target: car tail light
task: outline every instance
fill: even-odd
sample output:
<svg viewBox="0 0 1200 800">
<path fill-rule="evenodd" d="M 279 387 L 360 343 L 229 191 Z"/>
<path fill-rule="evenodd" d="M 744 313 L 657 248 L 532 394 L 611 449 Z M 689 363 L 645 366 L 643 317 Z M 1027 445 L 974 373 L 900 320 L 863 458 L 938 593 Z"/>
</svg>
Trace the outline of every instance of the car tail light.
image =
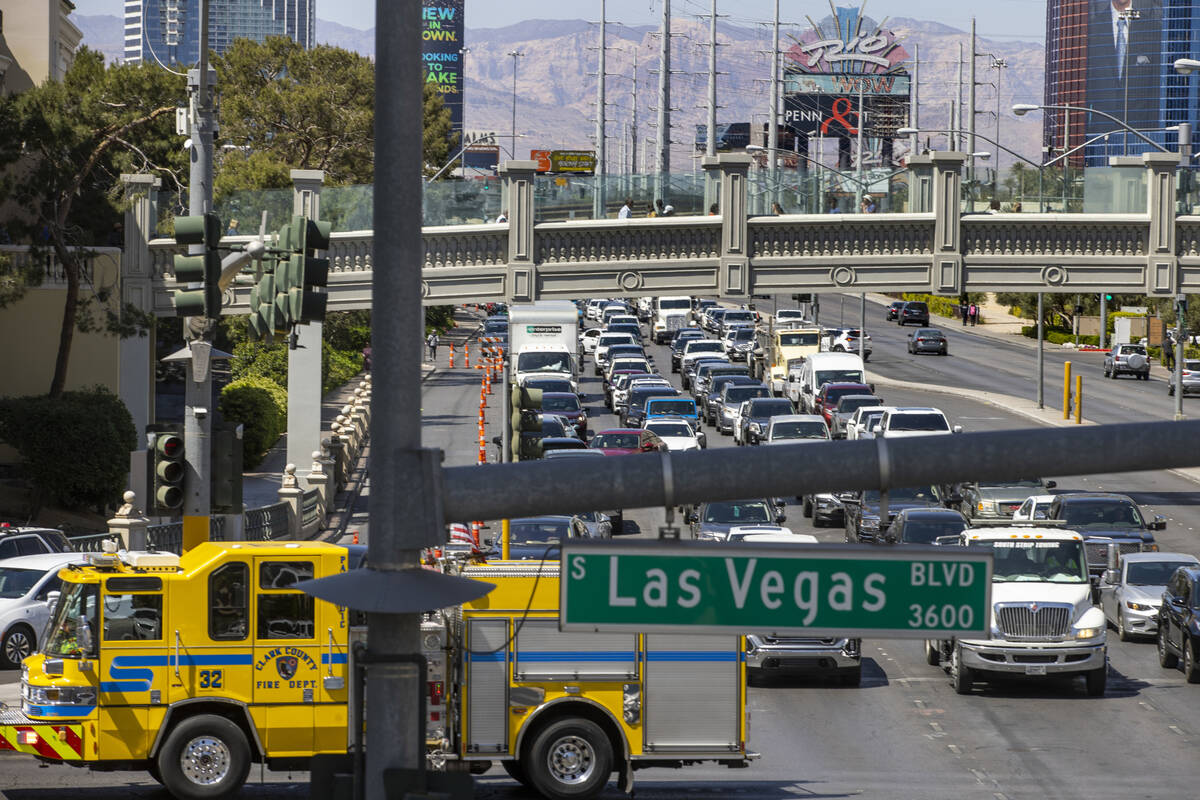
<svg viewBox="0 0 1200 800">
<path fill-rule="evenodd" d="M 442 705 L 444 700 L 444 683 L 441 681 L 432 681 L 428 683 L 429 689 L 429 701 L 430 705 Z"/>
<path fill-rule="evenodd" d="M 915 340 L 918 342 L 923 342 L 927 340 L 923 337 L 919 337 Z"/>
</svg>

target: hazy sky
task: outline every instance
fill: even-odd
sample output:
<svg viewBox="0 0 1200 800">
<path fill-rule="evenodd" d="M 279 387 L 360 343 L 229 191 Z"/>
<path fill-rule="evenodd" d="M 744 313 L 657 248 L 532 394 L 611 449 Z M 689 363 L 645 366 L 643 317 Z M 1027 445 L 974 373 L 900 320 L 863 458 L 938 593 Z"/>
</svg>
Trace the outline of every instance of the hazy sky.
<svg viewBox="0 0 1200 800">
<path fill-rule="evenodd" d="M 972 14 L 976 16 L 979 36 L 990 38 L 1001 37 L 1041 41 L 1045 36 L 1045 0 L 877 0 L 864 3 L 866 14 L 874 18 L 905 17 L 935 21 L 968 31 Z M 600 0 L 575 0 L 553 3 L 542 0 L 466 0 L 466 21 L 469 28 L 504 27 L 527 19 L 550 18 L 597 20 L 599 15 Z M 373 27 L 375 0 L 317 0 L 317 18 L 365 30 Z M 662 0 L 607 0 L 608 21 L 630 24 L 658 24 Z M 746 25 L 772 21 L 774 13 L 774 0 L 718 0 L 718 13 L 737 23 Z M 829 13 L 829 3 L 818 0 L 780 0 L 782 21 L 805 24 L 806 15 L 818 20 Z M 75 0 L 77 13 L 84 15 L 105 14 L 119 16 L 123 14 L 124 0 Z M 710 0 L 673 0 L 672 15 L 692 17 L 709 13 Z M 856 5 L 842 0 L 835 5 Z"/>
</svg>

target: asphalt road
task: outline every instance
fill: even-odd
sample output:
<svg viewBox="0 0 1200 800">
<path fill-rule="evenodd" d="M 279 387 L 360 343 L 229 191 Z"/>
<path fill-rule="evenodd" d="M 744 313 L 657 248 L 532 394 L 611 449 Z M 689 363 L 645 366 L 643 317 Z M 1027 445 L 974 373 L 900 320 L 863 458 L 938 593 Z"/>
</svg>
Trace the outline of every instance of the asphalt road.
<svg viewBox="0 0 1200 800">
<path fill-rule="evenodd" d="M 751 746 L 763 756 L 746 771 L 705 766 L 637 773 L 637 796 L 659 800 L 712 797 L 781 798 L 805 797 L 938 798 L 1121 798 L 1193 797 L 1196 793 L 1195 747 L 1200 738 L 1200 688 L 1186 684 L 1180 671 L 1160 669 L 1151 642 L 1121 642 L 1109 637 L 1110 679 L 1106 697 L 1087 698 L 1079 679 L 982 685 L 970 696 L 956 696 L 942 670 L 925 664 L 919 640 L 880 640 L 864 642 L 864 681 L 860 688 L 844 688 L 815 678 L 751 688 Z M 1030 396 L 1033 348 L 996 342 L 951 328 L 951 357 L 907 356 L 900 328 L 878 322 L 883 313 L 876 307 L 872 367 L 889 377 Z M 1199 486 L 1171 473 L 1144 473 L 1057 477 L 1060 491 L 1102 489 L 1129 492 L 1148 514 L 1165 514 L 1169 527 L 1157 535 L 1163 548 L 1200 554 Z M 477 454 L 478 373 L 461 369 L 437 373 L 423 386 L 426 444 L 444 448 L 447 464 L 474 464 Z M 28 759 L 0 756 L 4 798 L 60 798 L 67 792 L 82 800 L 167 796 L 144 776 L 132 773 L 95 774 L 64 768 L 40 769 Z M 1128 421 L 1132 418 L 1171 418 L 1163 382 L 1102 381 L 1094 364 L 1097 397 L 1084 405 L 1088 416 L 1103 421 Z M 936 405 L 967 430 L 1015 430 L 1014 436 L 1037 436 L 1032 423 L 996 406 L 910 388 L 880 390 L 891 404 Z M 266 773 L 263 785 L 256 770 L 243 796 L 253 799 L 307 796 L 303 774 Z M 477 797 L 498 799 L 532 797 L 497 768 L 478 780 Z M 665 519 L 661 508 L 627 511 L 628 537 L 654 537 Z M 592 430 L 619 426 L 614 416 L 604 414 L 598 381 L 585 369 L 583 389 L 588 392 Z M 842 541 L 841 528 L 814 529 L 792 503 L 785 525 L 798 532 L 812 532 L 824 541 Z M 367 541 L 368 486 L 349 527 Z M 708 429 L 710 449 L 732 446 L 731 439 Z M 848 324 L 857 324 L 858 298 L 846 302 Z M 670 369 L 665 348 L 650 347 L 662 369 Z M 489 408 L 489 438 L 497 432 L 498 410 Z M 835 324 L 827 302 L 823 322 Z M 1047 376 L 1056 356 L 1047 351 Z M 612 785 L 606 797 L 621 797 Z"/>
</svg>

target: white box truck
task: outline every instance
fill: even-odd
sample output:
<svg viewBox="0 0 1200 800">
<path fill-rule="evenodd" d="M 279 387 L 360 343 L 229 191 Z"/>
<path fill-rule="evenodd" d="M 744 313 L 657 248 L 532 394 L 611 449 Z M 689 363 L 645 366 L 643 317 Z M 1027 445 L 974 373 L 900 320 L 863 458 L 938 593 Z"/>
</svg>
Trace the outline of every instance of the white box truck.
<svg viewBox="0 0 1200 800">
<path fill-rule="evenodd" d="M 509 306 L 509 344 L 511 381 L 520 385 L 530 376 L 556 375 L 568 378 L 576 390 L 579 361 L 578 327 L 579 323 L 578 310 L 572 302 L 554 300 L 521 305 L 516 304 Z"/>
</svg>

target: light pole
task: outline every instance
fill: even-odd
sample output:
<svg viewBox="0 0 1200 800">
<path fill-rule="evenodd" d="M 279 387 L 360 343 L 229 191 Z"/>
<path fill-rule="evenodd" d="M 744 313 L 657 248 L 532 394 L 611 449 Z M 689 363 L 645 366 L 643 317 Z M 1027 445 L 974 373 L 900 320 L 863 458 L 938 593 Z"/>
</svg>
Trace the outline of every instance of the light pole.
<svg viewBox="0 0 1200 800">
<path fill-rule="evenodd" d="M 1000 94 L 1002 70 L 1008 66 L 1006 58 L 993 58 L 991 67 L 996 70 L 996 135 L 994 143 L 999 149 L 1000 129 L 1000 117 L 1001 103 Z M 993 167 L 992 200 L 998 200 L 998 177 L 1000 154 L 997 148 Z"/>
<path fill-rule="evenodd" d="M 1124 130 L 1135 135 L 1160 152 L 1170 152 L 1167 148 L 1154 141 L 1122 120 L 1108 113 L 1087 106 L 1030 104 L 1021 103 L 1012 105 L 1012 112 L 1017 116 L 1022 116 L 1030 111 L 1041 110 L 1054 110 L 1077 111 L 1096 114 L 1116 123 Z"/>
<path fill-rule="evenodd" d="M 516 133 L 516 114 L 517 92 L 517 69 L 518 59 L 526 54 L 518 50 L 514 50 L 507 53 L 507 55 L 513 58 L 512 108 L 511 142 L 510 149 L 510 155 L 514 160 L 516 157 L 515 145 Z"/>
<path fill-rule="evenodd" d="M 1140 12 L 1134 8 L 1128 7 L 1117 12 L 1119 30 L 1118 35 L 1123 41 L 1118 44 L 1123 45 L 1123 62 L 1121 66 L 1124 87 L 1123 118 L 1128 118 L 1128 58 L 1131 22 L 1140 18 Z M 1128 156 L 1128 131 L 1124 135 L 1123 154 Z"/>
</svg>

